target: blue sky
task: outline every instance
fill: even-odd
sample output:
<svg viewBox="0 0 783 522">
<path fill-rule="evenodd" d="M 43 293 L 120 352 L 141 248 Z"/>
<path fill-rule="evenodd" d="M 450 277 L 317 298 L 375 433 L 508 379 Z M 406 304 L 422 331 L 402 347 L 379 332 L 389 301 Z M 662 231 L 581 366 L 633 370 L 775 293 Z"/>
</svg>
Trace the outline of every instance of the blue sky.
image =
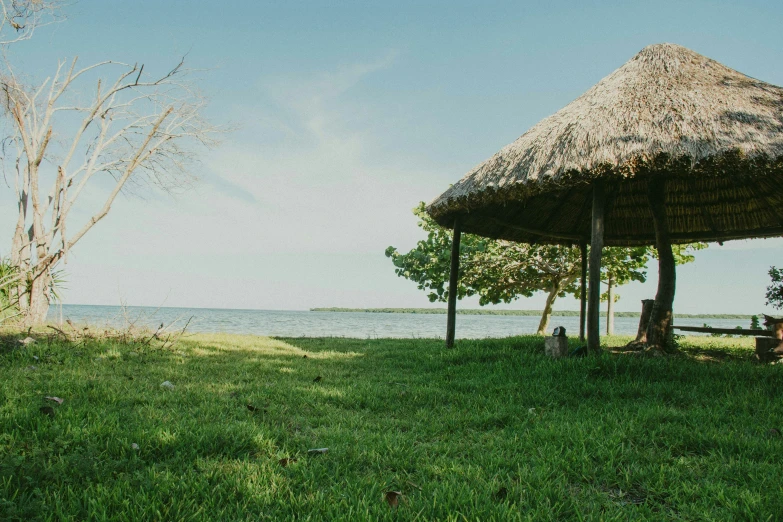
<svg viewBox="0 0 783 522">
<path fill-rule="evenodd" d="M 199 184 L 174 198 L 156 193 L 120 198 L 110 213 L 72 252 L 67 267 L 67 303 L 291 309 L 325 306 L 374 307 L 431 305 L 413 283 L 396 277 L 383 252 L 390 244 L 408 250 L 420 236 L 410 211 L 420 200 L 430 200 L 470 169 L 623 64 L 646 45 L 668 41 L 684 45 L 754 77 L 783 86 L 783 5 L 778 2 L 338 2 L 253 2 L 80 0 L 67 9 L 68 21 L 41 29 L 32 40 L 13 47 L 10 60 L 33 80 L 51 75 L 58 59 L 78 55 L 83 64 L 108 59 L 144 63 L 148 70 L 161 71 L 187 53 L 190 66 L 204 69 L 202 87 L 212 100 L 207 115 L 216 122 L 234 122 L 240 129 L 224 137 L 222 146 L 203 155 Z M 699 253 L 696 263 L 679 269 L 676 312 L 753 313 L 763 310 L 768 266 L 782 263 L 783 240 L 729 242 Z M 647 283 L 620 288 L 619 310 L 637 310 L 640 299 L 655 295 L 654 265 Z M 9 244 L 13 218 L 9 190 L 3 190 L 0 211 L 0 234 Z M 541 308 L 543 295 L 513 303 L 513 308 Z M 578 303 L 564 298 L 556 307 L 574 309 Z M 100 202 L 96 190 L 86 204 Z"/>
</svg>

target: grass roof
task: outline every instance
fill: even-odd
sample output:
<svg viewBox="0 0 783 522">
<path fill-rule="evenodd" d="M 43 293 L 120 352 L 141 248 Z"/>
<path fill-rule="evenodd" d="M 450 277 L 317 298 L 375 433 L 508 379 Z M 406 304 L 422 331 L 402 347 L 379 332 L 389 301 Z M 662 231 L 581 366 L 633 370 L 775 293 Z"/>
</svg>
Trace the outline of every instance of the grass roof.
<svg viewBox="0 0 783 522">
<path fill-rule="evenodd" d="M 590 237 L 591 183 L 598 178 L 606 180 L 607 194 L 605 245 L 654 244 L 655 234 L 646 194 L 647 179 L 652 176 L 667 176 L 666 196 L 669 225 L 674 242 L 709 241 L 783 235 L 783 200 L 779 188 L 783 179 L 783 89 L 748 76 L 674 43 L 649 46 L 560 111 L 542 121 L 473 170 L 430 203 L 427 210 L 440 224 L 451 226 L 456 215 L 462 216 L 464 231 L 490 237 L 529 242 L 574 243 Z"/>
</svg>

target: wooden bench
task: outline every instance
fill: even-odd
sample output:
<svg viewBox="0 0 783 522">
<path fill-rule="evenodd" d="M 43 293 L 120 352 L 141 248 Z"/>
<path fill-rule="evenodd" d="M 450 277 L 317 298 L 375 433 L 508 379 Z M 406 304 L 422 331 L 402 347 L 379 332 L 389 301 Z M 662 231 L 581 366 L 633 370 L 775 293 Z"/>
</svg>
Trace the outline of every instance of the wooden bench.
<svg viewBox="0 0 783 522">
<path fill-rule="evenodd" d="M 754 329 L 742 329 L 738 328 L 734 329 L 728 328 L 699 327 L 695 326 L 672 326 L 672 328 L 683 331 L 688 332 L 708 333 L 755 336 L 760 337 L 775 337 L 775 332 L 770 330 Z"/>
<path fill-rule="evenodd" d="M 742 335 L 753 336 L 756 338 L 755 347 L 756 355 L 759 361 L 764 362 L 773 362 L 783 358 L 783 318 L 776 318 L 765 315 L 765 326 L 772 326 L 772 330 L 729 328 L 721 328 L 686 326 L 673 326 L 671 328 L 686 332 L 693 332 L 715 334 Z"/>
<path fill-rule="evenodd" d="M 766 330 L 758 329 L 720 328 L 689 326 L 671 326 L 675 329 L 685 332 L 693 332 L 713 334 L 744 335 L 755 337 L 755 349 L 757 359 L 762 362 L 783 362 L 783 317 L 777 318 L 764 314 L 764 325 L 770 328 Z M 636 349 L 640 346 L 644 346 L 647 341 L 646 334 L 655 300 L 642 300 L 642 310 L 636 339 L 628 344 Z"/>
</svg>

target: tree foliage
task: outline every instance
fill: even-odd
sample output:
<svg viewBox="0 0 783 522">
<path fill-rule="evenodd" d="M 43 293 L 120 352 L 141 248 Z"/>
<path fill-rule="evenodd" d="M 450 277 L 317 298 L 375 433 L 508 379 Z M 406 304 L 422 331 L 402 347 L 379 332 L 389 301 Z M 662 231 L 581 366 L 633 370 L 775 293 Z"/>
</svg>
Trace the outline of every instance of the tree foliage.
<svg viewBox="0 0 783 522">
<path fill-rule="evenodd" d="M 609 284 L 610 277 L 615 286 L 621 286 L 629 283 L 633 281 L 644 283 L 646 280 L 647 271 L 646 273 L 647 264 L 650 258 L 650 248 L 645 246 L 638 247 L 605 247 L 602 252 L 601 260 L 602 270 L 602 282 Z M 607 300 L 607 292 L 602 295 L 602 300 Z"/>
<path fill-rule="evenodd" d="M 607 313 L 606 330 L 609 335 L 613 334 L 614 314 L 614 303 L 620 299 L 620 295 L 615 292 L 616 286 L 621 286 L 634 281 L 642 283 L 646 282 L 647 264 L 651 258 L 657 258 L 657 251 L 654 247 L 646 246 L 637 246 L 635 247 L 604 247 L 602 254 L 602 282 L 607 285 L 607 290 L 601 296 L 601 300 L 607 302 Z M 673 245 L 673 252 L 676 265 L 688 263 L 695 260 L 694 252 L 706 248 L 708 244 L 702 243 L 695 243 L 682 245 Z"/>
<path fill-rule="evenodd" d="M 621 286 L 633 282 L 645 283 L 647 275 L 647 265 L 650 259 L 657 259 L 657 251 L 654 247 L 646 246 L 637 246 L 635 247 L 605 247 L 602 252 L 602 281 L 608 284 L 610 277 L 615 286 Z M 672 246 L 676 265 L 686 264 L 695 261 L 695 252 L 707 248 L 707 243 L 692 243 Z M 607 301 L 608 291 L 602 294 L 602 300 Z M 615 294 L 615 300 L 619 300 L 619 296 Z"/>
<path fill-rule="evenodd" d="M 575 283 L 580 273 L 580 254 L 578 248 L 547 245 L 531 245 L 499 240 L 493 240 L 470 234 L 463 234 L 460 243 L 460 276 L 457 290 L 459 299 L 469 296 L 478 295 L 480 305 L 509 303 L 521 297 L 529 297 L 540 290 L 548 293 L 547 303 L 539 327 L 539 333 L 546 330 L 554 301 L 558 297 L 578 293 L 578 287 Z M 418 226 L 426 232 L 428 236 L 407 253 L 401 253 L 394 247 L 387 247 L 386 254 L 395 266 L 397 275 L 415 281 L 419 289 L 427 291 L 430 301 L 446 301 L 448 297 L 447 283 L 449 278 L 452 232 L 433 222 L 424 209 L 424 202 L 412 211 L 419 219 Z"/>
<path fill-rule="evenodd" d="M 571 246 L 549 245 L 532 245 L 501 240 L 494 240 L 470 234 L 463 234 L 460 243 L 460 276 L 457 290 L 459 299 L 470 296 L 478 296 L 480 305 L 509 303 L 522 297 L 530 297 L 540 291 L 548 293 L 538 332 L 546 332 L 555 300 L 570 294 L 578 298 L 580 290 L 578 280 L 581 270 L 581 258 L 579 249 Z M 430 302 L 447 301 L 452 241 L 452 232 L 438 225 L 426 213 L 423 202 L 412 211 L 419 219 L 418 226 L 428 235 L 405 254 L 391 246 L 386 249 L 386 256 L 391 258 L 397 275 L 415 282 L 420 290 L 427 291 Z M 655 250 L 649 247 L 605 247 L 602 257 L 602 281 L 611 283 L 612 288 L 634 281 L 645 282 L 648 261 L 655 256 Z M 678 264 L 693 261 L 693 251 L 707 246 L 702 244 L 675 247 L 675 257 Z M 602 297 L 606 301 L 611 294 L 613 302 L 620 297 L 608 290 Z"/>
<path fill-rule="evenodd" d="M 780 309 L 783 308 L 783 269 L 779 269 L 774 266 L 770 267 L 768 274 L 769 274 L 771 281 L 770 285 L 767 287 L 766 296 L 766 304 L 776 309 Z"/>
<path fill-rule="evenodd" d="M 386 248 L 385 255 L 392 260 L 397 275 L 415 282 L 420 290 L 427 291 L 430 302 L 445 302 L 448 297 L 447 283 L 449 276 L 452 239 L 450 231 L 438 225 L 426 214 L 423 202 L 412 211 L 419 219 L 418 225 L 427 235 L 425 239 L 418 241 L 417 246 L 405 254 L 400 254 L 394 246 Z M 485 248 L 486 239 L 469 234 L 463 234 L 460 244 L 460 265 L 463 276 L 472 259 L 475 253 Z M 458 299 L 474 295 L 477 291 L 466 284 L 466 279 L 462 276 L 458 289 Z"/>
</svg>

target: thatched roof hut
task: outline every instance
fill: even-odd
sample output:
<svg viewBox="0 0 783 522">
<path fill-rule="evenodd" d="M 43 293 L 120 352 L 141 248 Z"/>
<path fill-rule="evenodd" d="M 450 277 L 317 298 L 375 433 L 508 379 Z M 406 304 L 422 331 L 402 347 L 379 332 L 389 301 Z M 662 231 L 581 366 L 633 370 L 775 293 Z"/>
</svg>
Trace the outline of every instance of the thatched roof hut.
<svg viewBox="0 0 783 522">
<path fill-rule="evenodd" d="M 655 244 L 653 220 L 645 195 L 646 177 L 667 175 L 666 200 L 671 238 L 674 243 L 783 235 L 783 135 L 783 89 L 747 76 L 679 45 L 669 44 L 651 45 L 561 110 L 535 125 L 518 139 L 475 168 L 428 205 L 428 212 L 442 225 L 452 227 L 455 215 L 462 215 L 462 230 L 488 237 L 527 242 L 577 243 L 590 237 L 592 181 L 600 178 L 606 182 L 605 245 Z"/>
<path fill-rule="evenodd" d="M 598 351 L 598 315 L 601 249 L 605 245 L 625 246 L 655 244 L 659 259 L 659 284 L 648 332 L 648 342 L 661 346 L 670 329 L 675 285 L 675 270 L 671 244 L 783 235 L 783 110 L 783 88 L 749 77 L 677 44 L 652 44 L 567 106 L 541 122 L 474 169 L 429 204 L 426 211 L 441 225 L 455 228 L 451 288 L 456 288 L 459 236 L 462 231 L 515 241 L 582 245 L 583 256 L 590 241 L 590 303 L 587 311 L 588 347 Z M 455 302 L 451 291 L 447 345 L 453 342 Z M 583 260 L 583 312 L 584 316 L 586 265 Z"/>
</svg>

